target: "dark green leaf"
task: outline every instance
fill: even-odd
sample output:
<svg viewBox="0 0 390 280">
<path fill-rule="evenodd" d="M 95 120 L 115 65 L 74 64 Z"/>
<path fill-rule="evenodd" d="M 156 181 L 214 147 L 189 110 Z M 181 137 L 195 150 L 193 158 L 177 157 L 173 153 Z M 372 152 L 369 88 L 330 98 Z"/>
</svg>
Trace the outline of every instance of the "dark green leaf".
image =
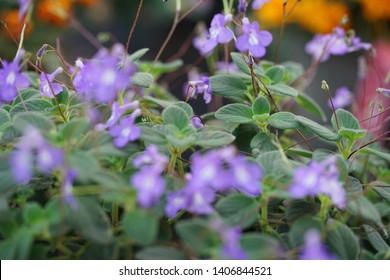
<svg viewBox="0 0 390 280">
<path fill-rule="evenodd" d="M 215 115 L 216 118 L 223 121 L 235 123 L 246 123 L 253 122 L 252 118 L 253 114 L 252 110 L 250 107 L 243 104 L 229 104 L 225 106 L 224 106 L 217 111 Z"/>
<path fill-rule="evenodd" d="M 359 153 L 368 154 L 370 154 L 375 155 L 387 161 L 390 161 L 390 154 L 388 153 L 381 152 L 371 148 L 364 148 L 360 150 Z"/>
<path fill-rule="evenodd" d="M 259 127 L 256 125 L 252 123 L 247 123 L 245 124 L 241 124 L 236 128 L 234 129 L 233 134 L 236 138 L 234 144 L 236 145 L 237 149 L 244 152 L 251 153 L 252 151 L 250 144 L 251 144 L 251 141 L 259 131 Z"/>
<path fill-rule="evenodd" d="M 73 119 L 68 122 L 62 127 L 61 132 L 64 138 L 65 139 L 69 141 L 71 140 L 80 141 L 81 138 L 89 131 L 90 125 L 89 121 L 88 120 L 84 118 L 79 118 L 81 119 Z"/>
<path fill-rule="evenodd" d="M 252 140 L 250 144 L 251 148 L 253 149 L 257 149 L 261 152 L 267 152 L 277 150 L 277 146 L 272 142 L 275 137 L 275 135 L 271 134 L 272 135 L 267 135 L 267 134 L 263 132 L 256 134 L 256 135 Z"/>
<path fill-rule="evenodd" d="M 380 234 L 372 227 L 368 225 L 363 225 L 363 229 L 365 230 L 367 239 L 368 239 L 370 243 L 377 252 L 382 252 L 387 253 L 390 249 L 389 245 L 385 242 Z"/>
<path fill-rule="evenodd" d="M 359 246 L 358 239 L 349 227 L 342 223 L 335 220 L 331 219 L 326 223 L 327 237 L 327 243 L 331 252 L 335 253 L 339 258 L 347 260 L 356 260 L 359 253 Z"/>
<path fill-rule="evenodd" d="M 152 247 L 148 247 L 144 248 L 136 253 L 135 258 L 141 260 L 184 260 L 188 259 L 186 255 L 184 253 L 177 249 L 171 247 L 161 246 L 150 246 Z"/>
<path fill-rule="evenodd" d="M 235 52 L 231 52 L 230 54 L 232 59 L 234 63 L 237 67 L 239 69 L 244 73 L 250 75 L 251 75 L 250 69 L 244 59 L 242 54 L 240 53 Z"/>
<path fill-rule="evenodd" d="M 135 86 L 143 88 L 149 88 L 153 82 L 153 77 L 151 74 L 142 72 L 136 72 L 132 77 L 132 82 Z"/>
<path fill-rule="evenodd" d="M 1 108 L 0 109 L 0 127 L 10 122 L 11 118 L 10 114 L 5 110 Z"/>
<path fill-rule="evenodd" d="M 383 198 L 387 201 L 390 202 L 390 185 L 386 183 L 378 181 L 375 181 L 370 183 L 370 185 L 372 185 L 374 190 L 379 196 Z"/>
<path fill-rule="evenodd" d="M 141 127 L 141 139 L 150 143 L 156 144 L 159 145 L 166 144 L 167 142 L 166 138 L 162 129 L 159 129 L 159 126 L 154 127 L 143 125 L 139 127 Z"/>
<path fill-rule="evenodd" d="M 157 218 L 142 210 L 134 210 L 133 212 L 127 213 L 123 219 L 122 224 L 123 222 L 123 228 L 126 235 L 139 244 L 144 246 L 149 245 L 154 242 L 157 236 L 158 232 L 158 222 Z"/>
<path fill-rule="evenodd" d="M 289 112 L 279 112 L 271 115 L 267 120 L 268 123 L 275 128 L 280 129 L 292 129 L 299 128 L 300 124 L 295 120 L 296 115 L 293 114 Z"/>
<path fill-rule="evenodd" d="M 289 235 L 289 239 L 290 245 L 294 248 L 298 248 L 304 245 L 304 240 L 305 234 L 308 230 L 315 229 L 319 231 L 320 232 L 322 232 L 323 228 L 323 226 L 321 222 L 316 218 L 309 216 L 305 216 L 293 222 L 290 229 Z"/>
<path fill-rule="evenodd" d="M 44 99 L 33 98 L 35 99 L 30 99 L 25 101 L 24 104 L 28 112 L 36 111 L 41 112 L 45 112 L 46 109 L 54 107 L 50 104 L 52 103 Z M 23 103 L 19 103 L 13 107 L 10 111 L 10 115 L 13 116 L 18 113 L 23 112 L 25 112 L 25 107 L 24 109 Z"/>
<path fill-rule="evenodd" d="M 292 200 L 288 205 L 286 209 L 286 219 L 291 222 L 300 218 L 307 215 L 313 216 L 316 215 L 319 210 L 319 206 L 316 203 L 303 200 Z"/>
<path fill-rule="evenodd" d="M 227 75 L 218 75 L 210 77 L 210 83 L 213 93 L 237 101 L 241 101 L 246 99 L 245 94 L 244 94 L 247 90 L 247 86 L 241 79 Z"/>
<path fill-rule="evenodd" d="M 33 224 L 39 222 L 45 218 L 45 210 L 42 208 L 41 208 L 39 204 L 35 203 L 30 203 L 26 205 L 23 210 L 23 218 L 25 222 L 29 224 Z"/>
<path fill-rule="evenodd" d="M 281 96 L 293 97 L 297 97 L 298 95 L 298 91 L 295 89 L 289 86 L 282 84 L 277 84 L 275 85 L 269 85 L 267 86 L 268 90 L 277 94 Z"/>
<path fill-rule="evenodd" d="M 28 89 L 21 90 L 20 92 L 23 101 L 27 101 L 27 100 L 35 98 L 39 98 L 40 95 L 41 97 L 40 91 L 36 89 L 32 88 L 28 88 Z M 12 105 L 12 106 L 16 106 L 17 104 L 21 103 L 21 99 L 19 95 L 13 100 Z"/>
<path fill-rule="evenodd" d="M 234 136 L 227 132 L 215 130 L 213 130 L 206 128 L 201 128 L 203 129 L 199 130 L 196 136 L 195 144 L 201 146 L 205 148 L 213 148 L 222 147 L 230 144 L 235 140 Z"/>
<path fill-rule="evenodd" d="M 255 100 L 252 106 L 253 114 L 258 115 L 266 114 L 267 112 L 269 115 L 270 111 L 270 105 L 266 97 L 262 96 L 258 96 Z"/>
<path fill-rule="evenodd" d="M 370 200 L 363 196 L 360 196 L 356 197 L 351 197 L 351 198 L 348 203 L 346 210 L 353 215 L 362 219 L 365 221 L 377 223 L 381 221 L 381 217 L 380 214 Z"/>
<path fill-rule="evenodd" d="M 271 67 L 266 70 L 265 75 L 271 79 L 273 84 L 276 84 L 282 81 L 283 80 L 285 71 L 284 72 L 284 67 L 279 65 L 276 65 Z"/>
<path fill-rule="evenodd" d="M 176 224 L 175 228 L 178 235 L 185 244 L 201 255 L 208 255 L 218 247 L 220 246 L 220 239 L 217 233 L 211 229 L 210 225 L 206 221 L 199 219 L 194 219 L 181 221 Z"/>
<path fill-rule="evenodd" d="M 257 219 L 259 206 L 258 202 L 254 199 L 250 197 L 238 193 L 234 193 L 221 199 L 217 202 L 215 207 L 218 212 L 225 220 L 228 224 L 233 225 L 239 225 L 244 229 L 252 225 Z"/>
<path fill-rule="evenodd" d="M 163 110 L 162 115 L 163 120 L 165 125 L 171 125 L 175 127 L 180 131 L 182 131 L 189 126 L 189 117 L 187 116 L 187 112 L 181 108 L 174 105 L 171 105 Z"/>
<path fill-rule="evenodd" d="M 359 130 L 360 126 L 358 121 L 354 115 L 353 115 L 349 112 L 343 109 L 336 109 L 336 114 L 338 122 L 339 128 L 337 125 L 336 119 L 334 114 L 332 115 L 331 122 L 334 128 L 338 130 L 338 129 L 343 128 L 355 130 Z"/>
<path fill-rule="evenodd" d="M 326 140 L 333 141 L 337 141 L 342 137 L 336 133 L 333 132 L 327 128 L 323 126 L 322 126 L 315 122 L 305 117 L 301 116 L 297 116 L 296 115 L 295 120 L 303 126 L 308 129 L 315 134 L 322 138 Z"/>
<path fill-rule="evenodd" d="M 245 233 L 242 237 L 240 242 L 242 249 L 246 252 L 246 257 L 250 260 L 264 260 L 273 259 L 277 260 L 282 258 L 284 254 L 283 252 L 283 248 L 278 240 L 270 236 L 261 234 L 253 233 Z"/>
<path fill-rule="evenodd" d="M 55 128 L 55 125 L 53 121 L 47 117 L 38 112 L 21 112 L 14 116 L 13 127 L 22 134 L 26 129 L 27 127 L 31 126 L 43 131 L 47 132 Z"/>
</svg>

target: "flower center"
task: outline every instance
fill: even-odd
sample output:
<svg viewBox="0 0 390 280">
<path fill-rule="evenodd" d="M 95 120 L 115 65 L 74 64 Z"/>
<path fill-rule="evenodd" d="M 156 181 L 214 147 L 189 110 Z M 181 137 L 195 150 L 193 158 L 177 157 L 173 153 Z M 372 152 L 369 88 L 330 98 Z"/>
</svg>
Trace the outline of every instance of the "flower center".
<svg viewBox="0 0 390 280">
<path fill-rule="evenodd" d="M 113 85 L 115 81 L 115 71 L 113 70 L 108 70 L 103 73 L 103 75 L 102 80 L 103 84 L 108 85 Z"/>
<path fill-rule="evenodd" d="M 130 135 L 131 131 L 131 130 L 128 126 L 127 128 L 123 129 L 121 134 L 122 134 L 123 137 L 128 137 Z"/>
<path fill-rule="evenodd" d="M 259 43 L 258 39 L 256 38 L 255 33 L 254 35 L 252 31 L 249 36 L 249 43 L 251 46 L 258 45 Z"/>
<path fill-rule="evenodd" d="M 9 73 L 6 79 L 6 83 L 10 85 L 13 85 L 16 79 L 16 76 L 14 71 L 10 72 L 12 73 Z"/>
</svg>

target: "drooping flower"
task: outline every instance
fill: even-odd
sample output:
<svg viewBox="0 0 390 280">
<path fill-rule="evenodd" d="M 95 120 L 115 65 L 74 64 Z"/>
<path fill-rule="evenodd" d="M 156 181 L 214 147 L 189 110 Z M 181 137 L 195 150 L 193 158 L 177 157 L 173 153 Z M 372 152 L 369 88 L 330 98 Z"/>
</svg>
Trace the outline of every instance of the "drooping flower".
<svg viewBox="0 0 390 280">
<path fill-rule="evenodd" d="M 307 167 L 300 167 L 295 170 L 294 177 L 294 181 L 289 190 L 291 197 L 296 198 L 302 198 L 306 196 L 314 197 L 320 194 L 329 195 L 334 205 L 340 208 L 344 208 L 347 202 L 346 193 L 339 179 L 339 172 L 336 166 L 335 157 L 330 157 L 321 162 L 311 162 Z"/>
<path fill-rule="evenodd" d="M 0 104 L 3 102 L 9 102 L 13 100 L 17 95 L 19 89 L 27 88 L 30 84 L 29 78 L 25 74 L 20 72 L 20 68 L 19 64 L 24 54 L 24 50 L 20 50 L 16 55 L 13 61 L 9 63 L 7 61 L 3 61 L 3 67 L 0 71 Z"/>
<path fill-rule="evenodd" d="M 234 34 L 233 33 L 230 29 L 226 27 L 227 22 L 229 22 L 233 19 L 231 14 L 224 15 L 220 14 L 216 14 L 213 18 L 211 23 L 211 27 L 209 29 L 209 35 L 208 39 L 202 47 L 203 54 L 204 53 L 208 53 L 212 51 L 218 44 L 218 43 L 223 44 L 225 44 L 229 42 L 233 39 Z"/>
<path fill-rule="evenodd" d="M 205 76 L 201 76 L 199 80 L 191 81 L 188 82 L 189 90 L 189 98 L 197 98 L 197 96 L 202 94 L 206 104 L 210 103 L 212 98 L 212 89 L 211 87 L 209 78 Z"/>
<path fill-rule="evenodd" d="M 236 43 L 235 42 L 236 47 L 240 52 L 244 52 L 249 51 L 253 56 L 258 58 L 264 56 L 266 52 L 266 47 L 270 45 L 272 41 L 272 36 L 270 32 L 264 30 L 260 31 L 259 27 L 259 23 L 256 21 L 250 23 L 248 18 L 244 17 L 242 20 L 243 26 L 242 24 L 242 29 L 244 34 L 237 38 Z"/>
<path fill-rule="evenodd" d="M 353 96 L 350 90 L 346 87 L 342 87 L 338 89 L 337 89 L 335 93 L 335 95 L 332 99 L 333 104 L 335 108 L 336 109 L 345 107 L 351 104 Z M 331 109 L 331 104 L 329 100 L 328 103 L 328 105 Z"/>
<path fill-rule="evenodd" d="M 305 242 L 304 247 L 300 255 L 300 259 L 303 260 L 333 260 L 336 258 L 326 249 L 325 245 L 323 245 L 321 241 L 321 237 L 320 233 L 316 230 L 315 229 L 311 229 L 305 233 L 305 237 L 304 238 Z"/>
<path fill-rule="evenodd" d="M 35 159 L 38 170 L 47 175 L 63 165 L 64 159 L 63 151 L 54 147 L 44 139 L 40 132 L 36 128 L 28 127 L 16 147 L 15 151 L 11 154 L 10 159 L 11 168 L 15 181 L 21 184 L 27 183 L 33 177 L 33 173 L 34 157 Z"/>
<path fill-rule="evenodd" d="M 256 10 L 261 8 L 264 4 L 269 2 L 272 0 L 254 0 L 252 3 L 252 9 Z"/>
<path fill-rule="evenodd" d="M 77 204 L 72 192 L 73 188 L 73 183 L 75 179 L 77 176 L 77 170 L 72 168 L 64 170 L 63 175 L 63 179 L 61 188 L 62 190 L 62 201 L 68 204 L 73 208 L 71 209 L 77 209 Z"/>
<path fill-rule="evenodd" d="M 117 125 L 111 126 L 109 131 L 110 135 L 114 137 L 114 145 L 119 148 L 121 148 L 128 144 L 128 143 L 136 140 L 140 137 L 141 133 L 141 131 L 140 127 L 136 126 L 135 125 L 135 118 L 140 115 L 141 115 L 141 110 L 139 109 L 135 109 L 130 115 L 123 117 Z"/>
<path fill-rule="evenodd" d="M 32 3 L 32 0 L 18 0 L 19 8 L 19 21 L 24 17 L 30 7 Z"/>
<path fill-rule="evenodd" d="M 165 190 L 165 181 L 161 174 L 165 169 L 168 162 L 168 158 L 164 155 L 159 152 L 157 146 L 153 145 L 149 145 L 143 154 L 139 155 L 134 159 L 133 163 L 135 167 L 140 168 L 140 170 L 132 176 L 131 180 L 132 184 L 137 190 L 137 199 L 141 207 L 148 208 L 156 205 L 159 201 Z"/>
<path fill-rule="evenodd" d="M 58 67 L 52 74 L 47 74 L 43 72 L 40 75 L 40 90 L 41 94 L 47 97 L 52 98 L 56 95 L 63 91 L 62 85 L 54 81 L 55 77 L 59 74 L 63 72 L 63 68 L 62 67 Z"/>
<path fill-rule="evenodd" d="M 372 48 L 372 44 L 361 42 L 360 38 L 355 36 L 352 32 L 346 33 L 345 30 L 339 27 L 336 27 L 333 32 L 325 35 L 319 34 L 315 35 L 312 41 L 306 44 L 305 49 L 306 53 L 312 55 L 314 61 L 320 60 L 322 62 L 327 61 L 332 54 L 337 56 L 344 55 L 348 53 L 360 50 L 368 50 Z"/>
</svg>

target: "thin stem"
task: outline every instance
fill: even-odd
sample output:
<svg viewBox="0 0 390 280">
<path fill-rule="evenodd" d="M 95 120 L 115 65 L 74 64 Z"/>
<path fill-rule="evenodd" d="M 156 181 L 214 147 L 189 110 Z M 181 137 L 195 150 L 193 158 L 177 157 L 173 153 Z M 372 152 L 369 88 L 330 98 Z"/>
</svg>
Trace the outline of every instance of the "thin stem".
<svg viewBox="0 0 390 280">
<path fill-rule="evenodd" d="M 335 109 L 331 94 L 328 86 L 326 85 L 324 89 L 328 96 L 329 101 L 330 101 L 333 113 L 334 114 L 337 128 L 338 131 L 340 128 L 338 118 L 336 113 L 336 109 Z"/>
<path fill-rule="evenodd" d="M 132 36 L 134 32 L 136 24 L 138 20 L 143 3 L 143 0 L 140 0 L 140 1 L 136 15 L 135 19 L 131 28 L 131 30 L 128 37 L 126 45 L 125 53 L 126 53 L 127 55 L 128 51 Z"/>
<path fill-rule="evenodd" d="M 70 18 L 71 26 L 74 28 L 92 45 L 97 49 L 99 49 L 103 47 L 103 46 L 95 37 L 92 33 L 85 28 L 82 24 L 78 22 L 75 18 L 72 17 Z"/>
</svg>

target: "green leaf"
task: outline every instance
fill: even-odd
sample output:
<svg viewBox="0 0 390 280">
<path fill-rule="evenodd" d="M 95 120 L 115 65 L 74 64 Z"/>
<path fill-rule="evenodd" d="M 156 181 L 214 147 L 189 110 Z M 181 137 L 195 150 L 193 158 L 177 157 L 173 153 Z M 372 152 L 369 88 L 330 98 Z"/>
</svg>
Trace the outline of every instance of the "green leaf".
<svg viewBox="0 0 390 280">
<path fill-rule="evenodd" d="M 210 225 L 206 221 L 199 219 L 195 218 L 195 219 L 181 221 L 176 224 L 175 228 L 178 235 L 185 244 L 200 255 L 208 255 L 217 248 L 220 244 L 220 239 L 217 233 L 211 229 Z"/>
<path fill-rule="evenodd" d="M 364 148 L 360 150 L 359 153 L 375 155 L 387 161 L 390 161 L 390 154 L 388 153 L 384 153 L 371 148 Z"/>
<path fill-rule="evenodd" d="M 149 88 L 153 82 L 153 77 L 151 74 L 143 72 L 138 72 L 133 75 L 131 80 L 132 80 L 133 85 L 134 85 L 141 88 Z"/>
<path fill-rule="evenodd" d="M 194 114 L 193 109 L 188 103 L 181 101 L 174 103 L 173 106 L 176 106 L 182 109 L 186 112 L 188 118 L 191 118 Z"/>
<path fill-rule="evenodd" d="M 88 132 L 90 128 L 90 124 L 88 120 L 84 118 L 79 118 L 77 119 L 73 119 L 68 122 L 62 127 L 61 132 L 61 133 L 66 140 L 74 140 L 78 141 Z"/>
<path fill-rule="evenodd" d="M 366 233 L 366 237 L 367 237 L 370 243 L 377 252 L 382 252 L 387 253 L 390 249 L 389 245 L 385 242 L 380 234 L 372 227 L 368 225 L 363 225 L 363 229 L 364 229 Z"/>
<path fill-rule="evenodd" d="M 269 85 L 267 86 L 268 90 L 277 94 L 281 96 L 293 97 L 297 97 L 299 95 L 297 90 L 291 87 L 284 84 L 278 84 L 274 85 Z"/>
<path fill-rule="evenodd" d="M 361 129 L 358 121 L 354 115 L 347 111 L 343 109 L 337 109 L 335 113 L 336 113 L 337 118 L 339 127 L 337 127 L 337 124 L 335 115 L 333 113 L 331 120 L 332 126 L 336 129 L 344 128 L 348 129 L 357 130 Z"/>
<path fill-rule="evenodd" d="M 109 220 L 105 212 L 102 208 L 93 198 L 85 197 L 76 197 L 77 210 L 69 209 L 68 214 L 69 219 L 77 231 L 88 240 L 92 241 L 97 243 L 106 244 L 112 241 L 112 232 Z"/>
<path fill-rule="evenodd" d="M 13 127 L 22 134 L 26 129 L 27 127 L 31 126 L 36 128 L 42 131 L 46 131 L 47 132 L 51 130 L 55 129 L 55 125 L 53 121 L 41 113 L 37 112 L 21 112 L 14 116 Z"/>
<path fill-rule="evenodd" d="M 313 216 L 317 214 L 319 210 L 319 206 L 316 203 L 303 200 L 294 200 L 288 203 L 286 210 L 286 219 L 290 222 L 291 222 L 300 218 L 307 215 Z"/>
<path fill-rule="evenodd" d="M 221 199 L 217 202 L 215 206 L 217 211 L 225 220 L 228 224 L 233 225 L 240 225 L 243 229 L 250 227 L 257 219 L 259 208 L 259 203 L 255 199 L 238 193 L 234 193 L 230 195 Z"/>
<path fill-rule="evenodd" d="M 164 108 L 165 108 L 173 104 L 175 104 L 171 101 L 161 100 L 161 99 L 149 96 L 144 96 L 144 100 L 152 102 Z"/>
<path fill-rule="evenodd" d="M 245 92 L 247 91 L 247 87 L 245 83 L 241 79 L 228 75 L 218 75 L 210 77 L 210 83 L 213 93 L 224 97 L 229 98 L 235 101 L 241 101 L 246 99 Z"/>
<path fill-rule="evenodd" d="M 8 127 L 10 123 L 11 119 L 11 117 L 9 113 L 5 110 L 1 108 L 0 109 L 0 132 L 2 132 L 2 130 Z"/>
<path fill-rule="evenodd" d="M 285 71 L 283 66 L 277 65 L 271 67 L 266 70 L 265 75 L 271 79 L 273 84 L 276 84 L 282 81 L 283 80 Z"/>
<path fill-rule="evenodd" d="M 258 96 L 255 100 L 252 106 L 252 110 L 254 115 L 260 115 L 268 113 L 269 115 L 270 111 L 270 105 L 266 97 L 262 96 Z"/>
<path fill-rule="evenodd" d="M 20 95 L 22 96 L 23 101 L 27 101 L 27 100 L 35 98 L 38 99 L 41 95 L 39 90 L 32 88 L 28 88 L 20 91 Z M 21 99 L 19 95 L 18 94 L 14 100 L 13 99 L 12 106 L 16 106 L 17 104 L 21 103 Z"/>
<path fill-rule="evenodd" d="M 174 60 L 174 61 L 167 63 L 163 63 L 159 61 L 157 61 L 154 65 L 153 69 L 152 69 L 152 73 L 155 77 L 165 73 L 170 73 L 175 71 L 180 68 L 183 64 L 183 61 L 181 60 Z M 144 63 L 146 67 L 143 67 L 144 71 L 149 71 L 149 68 L 150 70 L 154 62 L 148 62 L 150 63 Z"/>
<path fill-rule="evenodd" d="M 283 252 L 283 248 L 278 240 L 270 236 L 256 233 L 245 233 L 242 237 L 240 243 L 242 248 L 245 252 L 246 256 L 249 260 L 265 260 L 272 259 L 276 260 L 282 258 L 284 253 Z"/>
<path fill-rule="evenodd" d="M 267 120 L 268 123 L 273 127 L 279 129 L 292 129 L 299 128 L 300 124 L 295 120 L 296 115 L 293 114 L 289 112 L 279 112 L 271 115 Z"/>
<path fill-rule="evenodd" d="M 205 148 L 213 148 L 222 147 L 231 144 L 235 139 L 235 137 L 229 133 L 223 131 L 213 130 L 210 129 L 206 127 L 200 129 L 196 135 L 195 144 L 201 146 Z"/>
<path fill-rule="evenodd" d="M 251 75 L 251 73 L 250 69 L 244 59 L 242 54 L 240 53 L 235 52 L 231 52 L 230 54 L 232 59 L 234 63 L 237 67 L 239 69 L 244 73 L 250 75 Z"/>
<path fill-rule="evenodd" d="M 273 151 L 262 153 L 256 158 L 256 160 L 262 167 L 265 174 L 271 174 L 277 171 L 279 169 L 275 168 L 275 163 L 277 159 L 281 159 L 280 151 L 276 150 L 274 151 Z"/>
<path fill-rule="evenodd" d="M 275 136 L 274 134 L 268 135 L 266 135 L 268 134 L 263 132 L 256 134 L 256 135 L 251 141 L 250 145 L 252 149 L 257 149 L 261 152 L 265 152 L 274 151 L 278 149 L 272 141 L 273 139 L 274 141 Z M 272 140 L 271 138 L 272 136 Z"/>
<path fill-rule="evenodd" d="M 144 56 L 149 50 L 148 48 L 144 48 L 139 50 L 138 50 L 130 55 L 129 54 L 129 59 L 133 62 L 137 61 L 138 60 Z"/>
<path fill-rule="evenodd" d="M 250 153 L 252 152 L 251 145 L 250 147 L 251 141 L 259 131 L 259 127 L 253 123 L 244 123 L 246 124 L 241 124 L 237 127 L 236 127 L 232 133 L 236 138 L 234 143 L 236 147 L 239 151 Z"/>
<path fill-rule="evenodd" d="M 374 181 L 369 184 L 373 186 L 373 190 L 381 197 L 385 199 L 386 201 L 390 202 L 390 185 L 386 183 L 379 181 Z"/>
<path fill-rule="evenodd" d="M 301 116 L 297 116 L 296 115 L 295 120 L 303 126 L 308 129 L 315 134 L 322 138 L 326 140 L 333 141 L 337 141 L 342 137 L 336 133 L 333 132 L 327 128 L 323 126 L 322 126 L 315 122 L 305 117 Z"/>
<path fill-rule="evenodd" d="M 353 129 L 344 128 L 340 128 L 338 132 L 339 132 L 340 135 L 354 142 L 355 141 L 361 138 L 365 135 L 367 131 L 362 129 L 357 130 Z"/>
<path fill-rule="evenodd" d="M 163 127 L 161 126 L 152 127 L 144 125 L 140 125 L 141 129 L 141 139 L 150 143 L 156 144 L 158 145 L 162 145 L 167 143 L 167 140 L 164 134 Z"/>
<path fill-rule="evenodd" d="M 299 94 L 296 100 L 299 105 L 303 108 L 312 113 L 320 117 L 324 123 L 327 119 L 326 115 L 322 108 L 321 107 L 315 100 L 305 93 L 301 91 L 298 91 Z"/>
<path fill-rule="evenodd" d="M 30 224 L 34 224 L 41 221 L 45 219 L 45 211 L 39 204 L 35 203 L 30 203 L 26 205 L 23 210 L 23 218 L 26 223 Z"/>
<path fill-rule="evenodd" d="M 175 127 L 180 131 L 182 131 L 189 126 L 189 117 L 187 116 L 187 112 L 181 108 L 174 105 L 173 105 L 164 109 L 162 113 L 162 117 L 164 122 L 164 124 L 171 125 Z"/>
<path fill-rule="evenodd" d="M 313 229 L 317 229 L 321 233 L 323 229 L 323 226 L 321 222 L 316 218 L 309 216 L 305 216 L 293 222 L 291 226 L 290 231 L 288 235 L 290 244 L 293 248 L 298 248 L 304 245 L 304 241 L 305 233 L 309 230 Z"/>
<path fill-rule="evenodd" d="M 184 260 L 188 259 L 187 257 L 184 253 L 177 249 L 171 247 L 163 246 L 151 246 L 142 249 L 135 254 L 136 259 L 141 260 Z"/>
<path fill-rule="evenodd" d="M 142 210 L 134 210 L 131 212 L 126 214 L 122 221 L 125 234 L 137 243 L 144 246 L 152 244 L 156 240 L 158 232 L 158 222 L 157 218 Z"/>
<path fill-rule="evenodd" d="M 342 223 L 333 219 L 329 219 L 326 224 L 327 236 L 327 243 L 331 252 L 335 253 L 339 258 L 347 260 L 353 260 L 357 259 L 360 250 L 358 240 L 356 236 L 349 227 Z"/>
<path fill-rule="evenodd" d="M 34 98 L 35 99 L 30 99 L 25 101 L 24 104 L 28 112 L 36 111 L 41 112 L 45 112 L 45 110 L 53 107 L 53 105 L 48 101 L 44 99 L 40 99 Z M 25 107 L 24 109 L 23 103 L 19 103 L 13 107 L 10 111 L 10 115 L 13 116 L 21 112 L 25 112 Z"/>
<path fill-rule="evenodd" d="M 377 223 L 381 221 L 381 217 L 380 214 L 373 204 L 372 204 L 370 200 L 363 196 L 359 196 L 357 197 L 351 197 L 349 200 L 346 210 L 353 215 L 362 219 L 365 221 Z"/>
<path fill-rule="evenodd" d="M 69 98 L 69 94 L 68 89 L 64 86 L 62 86 L 62 90 L 63 89 L 60 93 L 56 95 L 56 99 L 59 104 L 66 105 L 68 102 Z M 54 98 L 52 98 L 51 101 L 52 105 L 55 106 L 57 104 Z"/>
<path fill-rule="evenodd" d="M 243 104 L 229 104 L 224 106 L 217 111 L 215 115 L 216 118 L 223 121 L 235 123 L 246 123 L 253 122 L 252 118 L 253 114 L 252 110 L 250 107 Z"/>
<path fill-rule="evenodd" d="M 285 69 L 284 82 L 288 84 L 289 83 L 295 80 L 301 76 L 304 72 L 305 71 L 303 65 L 299 63 L 291 61 L 286 61 L 281 64 L 284 68 Z"/>
</svg>

